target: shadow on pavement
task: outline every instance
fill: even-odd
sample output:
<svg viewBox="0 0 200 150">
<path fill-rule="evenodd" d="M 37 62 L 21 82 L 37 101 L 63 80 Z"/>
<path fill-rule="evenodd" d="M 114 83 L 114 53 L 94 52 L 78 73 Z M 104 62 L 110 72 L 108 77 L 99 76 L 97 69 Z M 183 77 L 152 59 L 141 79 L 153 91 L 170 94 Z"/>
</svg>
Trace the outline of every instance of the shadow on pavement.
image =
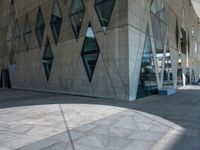
<svg viewBox="0 0 200 150">
<path fill-rule="evenodd" d="M 115 115 L 110 117 L 119 119 L 114 125 L 118 124 L 122 120 L 116 116 L 123 116 L 128 117 L 132 112 L 131 117 L 137 116 L 139 113 L 140 117 L 146 117 L 147 120 L 151 120 L 151 122 L 154 126 L 158 121 L 161 128 L 161 125 L 169 127 L 163 132 L 161 132 L 154 127 L 147 129 L 151 132 L 155 132 L 162 133 L 155 141 L 148 140 L 145 142 L 149 142 L 151 146 L 145 149 L 176 150 L 200 150 L 200 91 L 197 89 L 193 89 L 178 90 L 176 94 L 171 96 L 166 97 L 158 96 L 154 96 L 146 98 L 133 102 L 122 102 L 111 100 L 103 100 L 99 98 L 92 98 L 66 95 L 46 93 L 26 91 L 14 90 L 8 90 L 0 89 L 0 109 L 4 109 L 8 108 L 26 106 L 38 105 L 55 104 L 91 104 L 106 105 L 127 108 L 128 110 Z M 62 133 L 23 147 L 20 149 L 29 150 L 34 147 L 48 143 L 45 150 L 47 149 L 49 150 L 60 149 L 58 150 L 67 149 L 78 150 L 80 149 L 85 150 L 83 139 L 81 148 L 80 139 L 86 136 L 85 134 L 89 135 L 89 129 L 86 133 L 81 132 L 77 129 L 70 130 L 68 129 L 64 114 L 63 115 L 63 120 L 65 120 L 66 128 L 66 132 Z M 105 141 L 101 139 L 105 139 L 108 137 L 106 135 L 105 138 L 102 130 L 102 135 L 98 134 L 99 137 L 95 137 L 105 144 Z M 135 150 L 139 143 L 135 143 L 136 147 L 134 147 L 134 142 L 132 145 L 132 150 Z M 92 142 L 93 138 L 90 137 L 86 140 L 91 140 L 91 145 L 93 145 Z M 134 137 L 130 138 L 130 142 L 135 140 Z M 124 120 L 124 126 L 126 126 L 126 120 Z M 58 140 L 56 145 L 54 142 L 59 139 L 60 144 Z M 47 146 L 53 142 L 50 148 Z M 67 142 L 62 142 L 64 138 Z M 61 113 L 62 111 L 62 107 L 60 107 Z M 141 144 L 144 148 L 145 144 Z M 145 133 L 143 137 L 145 140 Z M 139 124 L 139 129 L 141 124 Z M 111 132 L 110 130 L 107 132 Z"/>
</svg>

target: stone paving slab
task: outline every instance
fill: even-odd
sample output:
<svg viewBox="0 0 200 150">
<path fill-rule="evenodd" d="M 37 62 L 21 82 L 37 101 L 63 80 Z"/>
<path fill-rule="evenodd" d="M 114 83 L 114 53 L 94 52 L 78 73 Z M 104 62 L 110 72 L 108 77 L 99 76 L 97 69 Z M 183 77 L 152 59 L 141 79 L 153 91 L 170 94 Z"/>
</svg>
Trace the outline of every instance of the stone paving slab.
<svg viewBox="0 0 200 150">
<path fill-rule="evenodd" d="M 133 103 L 120 102 L 83 97 L 46 93 L 27 91 L 0 89 L 0 150 L 180 150 L 200 150 L 200 93 L 198 87 L 188 87 L 178 91 L 177 94 L 168 97 L 154 96 L 137 101 Z"/>
</svg>

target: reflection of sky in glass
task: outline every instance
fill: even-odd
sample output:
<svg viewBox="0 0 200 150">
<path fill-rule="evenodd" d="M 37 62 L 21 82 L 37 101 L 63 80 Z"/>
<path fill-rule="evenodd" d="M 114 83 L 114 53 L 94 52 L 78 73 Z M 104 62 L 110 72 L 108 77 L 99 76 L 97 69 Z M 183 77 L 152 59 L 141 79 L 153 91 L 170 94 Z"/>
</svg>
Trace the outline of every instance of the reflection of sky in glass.
<svg viewBox="0 0 200 150">
<path fill-rule="evenodd" d="M 170 57 L 170 53 L 168 51 L 166 54 L 166 57 Z"/>
<path fill-rule="evenodd" d="M 92 28 L 90 27 L 88 27 L 87 34 L 86 36 L 90 38 L 94 38 L 94 34 Z"/>
<path fill-rule="evenodd" d="M 52 14 L 57 17 L 60 18 L 61 18 L 61 14 L 58 4 L 57 0 L 56 2 L 55 0 L 53 10 Z"/>
</svg>

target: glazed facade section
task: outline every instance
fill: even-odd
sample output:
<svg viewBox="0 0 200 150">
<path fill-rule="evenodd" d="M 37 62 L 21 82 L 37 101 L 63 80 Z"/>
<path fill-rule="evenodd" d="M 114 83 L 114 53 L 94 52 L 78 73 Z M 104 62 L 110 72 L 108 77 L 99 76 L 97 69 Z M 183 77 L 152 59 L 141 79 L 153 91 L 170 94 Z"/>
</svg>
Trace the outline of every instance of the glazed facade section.
<svg viewBox="0 0 200 150">
<path fill-rule="evenodd" d="M 199 21 L 189 0 L 146 0 L 142 1 L 126 0 L 44 0 L 35 1 L 31 0 L 26 0 L 26 2 L 13 0 L 9 1 L 4 0 L 0 2 L 4 9 L 1 10 L 1 15 L 0 32 L 2 36 L 0 42 L 0 55 L 1 87 L 10 86 L 17 89 L 26 89 L 43 91 L 60 92 L 70 94 L 91 96 L 109 98 L 119 100 L 133 100 L 155 94 L 161 89 L 168 89 L 191 84 L 197 84 L 200 72 L 200 53 L 198 48 L 200 39 L 199 32 Z"/>
</svg>

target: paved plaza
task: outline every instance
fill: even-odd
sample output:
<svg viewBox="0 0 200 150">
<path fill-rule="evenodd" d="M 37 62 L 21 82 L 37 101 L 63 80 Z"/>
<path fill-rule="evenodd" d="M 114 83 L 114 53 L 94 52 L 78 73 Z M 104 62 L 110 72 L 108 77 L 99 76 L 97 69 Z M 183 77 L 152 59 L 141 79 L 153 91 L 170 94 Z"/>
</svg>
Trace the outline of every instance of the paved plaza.
<svg viewBox="0 0 200 150">
<path fill-rule="evenodd" d="M 28 91 L 4 89 L 0 89 L 0 150 L 200 150 L 200 88 L 191 86 L 178 90 L 176 94 L 168 97 L 156 96 L 145 98 L 135 102 L 120 102 L 112 100 L 64 95 L 60 94 L 45 93 Z"/>
</svg>

